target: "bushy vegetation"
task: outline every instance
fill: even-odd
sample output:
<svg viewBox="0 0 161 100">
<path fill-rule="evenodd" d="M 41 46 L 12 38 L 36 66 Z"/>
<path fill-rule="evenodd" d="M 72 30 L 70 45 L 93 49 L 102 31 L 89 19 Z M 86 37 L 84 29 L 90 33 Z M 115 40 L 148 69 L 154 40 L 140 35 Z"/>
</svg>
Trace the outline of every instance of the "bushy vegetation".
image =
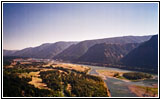
<svg viewBox="0 0 161 100">
<path fill-rule="evenodd" d="M 27 68 L 30 67 L 26 64 L 20 65 L 22 64 L 18 64 L 16 65 L 12 68 L 5 68 L 4 66 L 3 71 L 3 96 L 6 97 L 61 97 L 62 95 L 62 94 L 56 91 L 44 89 L 40 89 L 36 88 L 32 85 L 28 84 L 29 81 L 31 81 L 31 78 L 27 77 L 21 77 L 21 79 L 18 75 L 22 73 L 26 73 L 35 72 L 39 71 L 41 69 L 31 69 Z M 6 65 L 6 66 L 10 65 L 13 59 L 18 58 L 16 57 L 6 57 L 6 59 L 4 59 L 4 65 Z M 40 65 L 43 63 L 33 63 L 33 66 L 37 67 L 36 66 L 36 65 Z M 30 65 L 32 65 L 31 63 Z"/>
<path fill-rule="evenodd" d="M 12 57 L 8 56 L 3 56 L 3 65 L 6 66 L 10 65 L 13 59 L 17 58 L 19 57 L 11 56 Z"/>
<path fill-rule="evenodd" d="M 106 97 L 108 96 L 107 92 L 107 88 L 104 86 L 104 82 L 103 81 L 100 77 L 89 75 L 88 76 L 87 71 L 83 72 L 78 71 L 73 69 L 67 69 L 60 67 L 52 68 L 54 67 L 47 67 L 47 69 L 51 69 L 53 70 L 43 71 L 42 72 L 43 67 L 40 67 L 44 64 L 43 63 L 39 63 L 23 64 L 17 63 L 19 64 L 17 64 L 10 68 L 6 67 L 3 68 L 3 96 L 6 97 L 60 97 L 64 96 L 71 97 L 75 96 L 78 97 L 90 97 L 95 96 L 102 97 Z M 20 77 L 19 75 L 26 73 L 28 74 L 31 72 L 39 72 L 40 70 L 40 77 L 38 78 L 41 78 L 43 83 L 47 84 L 48 89 L 43 89 L 35 88 L 34 85 L 29 84 L 29 83 L 32 79 L 32 75 L 31 77 Z M 7 61 L 12 62 L 13 59 L 10 59 Z M 46 68 L 45 66 L 44 70 Z M 28 67 L 31 66 L 33 67 Z"/>
<path fill-rule="evenodd" d="M 61 91 L 63 92 L 65 96 L 69 96 L 86 97 L 92 97 L 96 96 L 103 97 L 107 97 L 107 88 L 105 88 L 103 80 L 99 77 L 94 76 L 85 74 L 83 73 L 77 73 L 76 71 L 72 71 L 67 69 L 63 69 L 63 72 L 57 71 L 59 70 L 49 71 L 42 72 L 40 73 L 42 80 L 43 78 L 43 82 L 47 84 L 48 87 L 54 89 L 52 90 Z M 71 86 L 71 90 L 69 90 L 68 91 L 67 86 L 69 83 Z"/>
<path fill-rule="evenodd" d="M 40 71 L 36 69 L 24 69 L 10 68 L 4 68 L 3 71 L 4 69 L 4 73 L 16 74 L 17 73 L 24 73 L 27 72 L 25 73 Z"/>
<path fill-rule="evenodd" d="M 151 78 L 153 76 L 151 75 L 146 73 L 138 72 L 131 72 L 127 73 L 124 73 L 123 76 L 124 77 L 130 80 L 135 80 L 147 78 Z"/>
<path fill-rule="evenodd" d="M 120 76 L 119 73 L 116 73 L 112 76 L 115 77 L 119 77 Z"/>
<path fill-rule="evenodd" d="M 6 97 L 25 97 L 23 96 L 28 97 L 43 97 L 56 96 L 60 96 L 55 94 L 57 93 L 53 92 L 55 91 L 50 91 L 46 89 L 40 89 L 36 88 L 32 85 L 28 84 L 29 81 L 31 81 L 31 78 L 19 78 L 15 72 L 19 72 L 19 70 L 16 71 L 15 69 L 13 73 L 11 70 L 5 70 L 3 76 L 3 96 Z M 9 72 L 10 71 L 12 72 Z"/>
</svg>

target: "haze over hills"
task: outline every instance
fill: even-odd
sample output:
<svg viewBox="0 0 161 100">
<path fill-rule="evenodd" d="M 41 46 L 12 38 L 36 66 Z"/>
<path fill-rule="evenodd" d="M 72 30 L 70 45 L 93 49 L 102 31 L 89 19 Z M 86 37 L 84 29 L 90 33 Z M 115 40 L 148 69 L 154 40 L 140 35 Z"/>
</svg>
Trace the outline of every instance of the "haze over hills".
<svg viewBox="0 0 161 100">
<path fill-rule="evenodd" d="M 4 48 L 3 52 L 3 56 L 10 56 L 14 54 L 14 53 L 18 51 L 19 50 L 5 50 Z"/>
<path fill-rule="evenodd" d="M 106 43 L 110 43 L 114 44 L 117 43 L 121 44 L 132 43 L 139 43 L 149 40 L 151 36 L 125 36 L 123 37 L 106 38 L 104 39 L 88 40 L 84 41 L 77 43 L 79 44 L 73 45 L 70 47 L 66 49 L 59 54 L 54 57 L 54 59 L 64 60 L 68 61 L 72 61 L 76 60 L 80 57 L 84 55 L 90 47 L 94 46 L 95 44 Z"/>
<path fill-rule="evenodd" d="M 7 50 L 4 50 L 4 56 L 15 56 L 26 57 L 41 58 L 52 58 L 59 53 L 70 46 L 71 45 L 76 43 L 78 42 L 57 42 L 55 43 L 46 43 L 36 47 L 32 47 L 23 49 L 12 53 L 10 50 L 10 54 L 8 50 L 9 55 L 8 53 L 7 55 Z"/>
<path fill-rule="evenodd" d="M 129 53 L 122 59 L 121 60 L 125 65 L 132 66 L 136 66 L 134 67 L 138 66 L 142 68 L 158 69 L 158 35 L 154 35 L 150 40 L 143 43 L 138 47 L 134 49 Z"/>
</svg>

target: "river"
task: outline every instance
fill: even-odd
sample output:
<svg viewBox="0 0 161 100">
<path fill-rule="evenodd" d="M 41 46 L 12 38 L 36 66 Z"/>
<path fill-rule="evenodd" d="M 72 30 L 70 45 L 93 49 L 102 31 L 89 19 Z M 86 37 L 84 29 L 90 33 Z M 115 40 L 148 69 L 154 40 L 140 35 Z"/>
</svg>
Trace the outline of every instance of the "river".
<svg viewBox="0 0 161 100">
<path fill-rule="evenodd" d="M 123 81 L 119 79 L 113 78 L 105 77 L 104 81 L 108 87 L 110 91 L 112 97 L 137 97 L 137 95 L 136 95 L 129 90 L 128 86 L 131 85 L 147 86 L 152 86 L 154 84 L 158 84 L 158 79 L 157 75 L 153 75 L 156 77 L 153 79 L 143 80 L 135 82 L 129 82 Z M 89 73 L 90 74 L 94 74 L 98 75 L 99 74 L 95 71 L 98 70 L 110 70 L 124 72 L 133 72 L 135 71 L 126 70 L 115 68 L 104 67 L 98 66 L 100 67 L 96 66 L 84 65 L 90 67 L 91 69 Z"/>
</svg>

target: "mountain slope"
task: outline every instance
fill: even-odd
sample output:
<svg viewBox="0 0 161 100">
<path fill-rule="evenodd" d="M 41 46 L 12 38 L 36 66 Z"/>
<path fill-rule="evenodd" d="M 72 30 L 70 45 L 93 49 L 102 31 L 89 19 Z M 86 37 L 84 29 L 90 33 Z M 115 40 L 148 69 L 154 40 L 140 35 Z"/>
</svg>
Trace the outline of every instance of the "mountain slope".
<svg viewBox="0 0 161 100">
<path fill-rule="evenodd" d="M 158 66 L 158 35 L 154 35 L 150 40 L 143 43 L 138 47 L 133 50 L 123 58 L 121 60 L 125 65 L 132 66 L 139 66 L 141 68 L 146 68 L 153 69 L 153 68 L 155 69 L 156 68 L 157 70 Z"/>
<path fill-rule="evenodd" d="M 149 40 L 151 36 L 124 36 L 126 37 L 121 37 L 107 38 L 103 39 L 89 40 L 83 41 L 75 45 L 71 45 L 73 46 L 66 49 L 62 52 L 54 57 L 54 59 L 59 59 L 63 60 L 72 61 L 76 60 L 84 54 L 85 54 L 85 53 L 88 49 L 96 44 L 105 43 L 110 43 L 114 44 L 117 43 L 121 44 L 132 43 L 140 43 L 148 40 L 148 38 Z"/>
<path fill-rule="evenodd" d="M 121 44 L 111 44 L 104 43 L 100 44 L 97 44 L 89 48 L 87 52 L 77 60 L 80 62 L 85 62 L 100 63 L 113 64 L 118 63 L 119 60 L 123 57 L 130 51 L 139 45 L 137 44 L 139 43 L 135 43 Z"/>
<path fill-rule="evenodd" d="M 3 54 L 4 56 L 8 56 L 12 55 L 19 50 L 3 50 Z"/>
<path fill-rule="evenodd" d="M 43 44 L 39 46 L 35 47 L 31 48 L 33 47 L 23 49 L 16 52 L 10 55 L 13 56 L 27 57 L 40 58 L 52 58 L 56 55 L 61 52 L 65 49 L 69 47 L 71 45 L 76 43 L 74 42 L 58 42 L 54 43 L 49 43 Z"/>
</svg>

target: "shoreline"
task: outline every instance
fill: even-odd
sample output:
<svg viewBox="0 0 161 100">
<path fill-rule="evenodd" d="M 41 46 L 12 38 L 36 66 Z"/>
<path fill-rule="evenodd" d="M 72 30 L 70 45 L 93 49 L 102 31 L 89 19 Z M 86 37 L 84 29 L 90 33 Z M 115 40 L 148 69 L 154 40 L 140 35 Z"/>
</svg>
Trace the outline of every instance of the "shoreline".
<svg viewBox="0 0 161 100">
<path fill-rule="evenodd" d="M 122 77 L 122 74 L 127 72 L 123 72 L 112 70 L 107 70 L 107 73 L 106 70 L 102 70 L 102 73 L 100 69 L 100 72 L 99 69 L 95 69 L 95 72 L 98 73 L 93 75 L 99 76 L 103 79 L 104 83 L 104 86 L 107 87 L 107 92 L 109 97 L 111 97 L 111 92 L 109 90 L 108 86 L 105 81 L 106 80 L 108 80 L 108 78 L 111 78 L 126 82 L 128 83 L 129 82 L 135 82 L 145 80 L 145 79 L 134 80 L 130 80 L 122 78 Z M 142 89 L 141 87 L 140 85 L 136 86 L 138 85 L 128 85 L 127 87 L 129 90 L 129 92 L 134 93 L 136 96 L 141 97 L 157 97 L 158 93 L 153 94 L 155 93 L 154 92 L 150 90 L 149 90 L 150 92 L 149 93 L 145 93 L 146 89 L 143 89 L 144 88 L 148 88 L 145 86 L 144 85 Z M 115 77 L 114 76 L 115 73 L 119 73 L 119 76 L 121 76 L 121 77 Z M 92 69 L 91 67 L 90 71 L 89 69 L 87 74 L 89 74 Z M 154 78 L 153 76 L 152 80 Z M 91 73 L 90 75 L 92 75 Z M 152 86 L 151 88 L 153 88 Z"/>
<path fill-rule="evenodd" d="M 140 87 L 142 86 L 133 85 L 129 85 L 128 87 L 131 92 L 135 94 L 139 97 L 157 97 L 158 95 L 158 93 L 156 93 L 149 88 L 155 89 L 155 87 L 154 86 L 150 87 L 145 87 L 147 86 L 142 87 L 144 86 Z"/>
<path fill-rule="evenodd" d="M 125 82 L 133 82 L 130 80 L 117 78 L 109 75 L 105 75 L 97 70 L 95 71 L 99 74 L 100 74 L 101 77 L 103 74 L 104 77 L 117 79 Z M 112 71 L 112 70 L 111 69 L 111 71 Z M 115 72 L 116 72 L 116 71 L 115 70 Z"/>
<path fill-rule="evenodd" d="M 104 85 L 107 89 L 107 94 L 110 98 L 111 96 L 111 94 L 108 87 L 106 83 L 104 81 Z"/>
<path fill-rule="evenodd" d="M 129 85 L 127 86 L 130 92 L 134 93 L 136 96 L 141 97 L 157 97 L 158 96 L 158 92 L 156 92 L 158 88 L 157 86 L 159 86 L 155 84 L 151 86 L 147 86 L 133 85 Z M 101 77 L 105 80 L 105 78 L 107 78 L 106 80 L 108 80 L 108 78 L 112 78 L 115 79 L 120 80 L 126 82 L 136 82 L 136 81 L 123 79 L 117 78 L 110 75 L 109 76 L 109 72 L 108 74 L 106 73 L 102 73 L 97 70 L 95 71 L 99 74 L 97 75 Z M 136 80 L 138 81 L 145 80 L 143 79 L 139 80 Z"/>
<path fill-rule="evenodd" d="M 133 71 L 137 71 L 147 73 L 153 74 L 157 75 L 159 74 L 155 71 L 150 70 L 146 69 L 137 69 L 137 68 L 137 66 L 133 66 L 133 67 L 132 66 L 120 65 L 121 64 L 112 65 L 106 64 L 96 63 L 82 62 L 71 62 L 69 63 L 78 64 L 85 65 L 94 66 L 107 67 L 112 68 L 116 68 L 124 70 Z M 136 67 L 136 68 L 132 68 L 135 67 Z M 156 73 L 157 73 L 158 74 L 156 74 Z"/>
<path fill-rule="evenodd" d="M 89 74 L 89 72 L 93 69 L 91 68 L 90 68 L 87 73 L 87 74 L 95 76 L 95 75 L 101 77 L 103 80 L 104 85 L 107 89 L 106 92 L 107 90 L 107 94 L 110 98 L 111 96 L 111 94 L 107 85 L 105 81 L 104 81 L 106 76 L 102 75 L 101 75 L 96 71 L 98 74 L 99 75 L 93 74 Z"/>
<path fill-rule="evenodd" d="M 121 75 L 119 76 L 123 78 L 115 77 L 114 76 L 114 74 L 118 73 L 119 74 L 123 74 L 127 72 L 122 72 L 110 70 L 96 70 L 96 72 L 104 75 L 107 77 L 116 79 L 126 82 L 136 82 L 148 79 L 146 78 L 134 80 L 131 80 L 127 79 Z M 155 79 L 155 76 L 152 75 L 152 78 L 149 78 L 150 79 Z M 112 73 L 113 75 L 109 75 Z M 100 72 L 103 71 L 105 72 Z"/>
</svg>

